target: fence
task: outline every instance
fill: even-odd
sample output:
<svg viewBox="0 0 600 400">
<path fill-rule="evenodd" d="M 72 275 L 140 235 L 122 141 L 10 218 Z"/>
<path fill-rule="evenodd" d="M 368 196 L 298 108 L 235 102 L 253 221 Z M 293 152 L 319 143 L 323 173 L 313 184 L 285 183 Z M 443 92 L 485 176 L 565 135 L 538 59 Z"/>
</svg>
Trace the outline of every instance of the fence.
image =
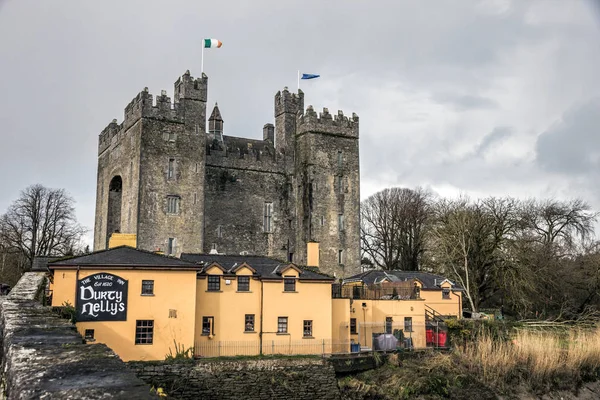
<svg viewBox="0 0 600 400">
<path fill-rule="evenodd" d="M 209 340 L 196 342 L 194 349 L 194 357 L 200 357 L 244 356 L 265 355 L 325 355 L 339 353 L 350 353 L 350 341 L 336 341 L 329 339 L 303 339 L 301 340 L 262 340 L 262 346 L 260 341 L 217 341 Z"/>
<path fill-rule="evenodd" d="M 378 351 L 413 350 L 429 348 L 443 349 L 451 347 L 450 346 L 446 325 L 442 322 L 430 321 L 423 323 L 417 323 L 409 322 L 399 323 L 392 320 L 384 322 L 374 322 L 358 323 L 357 329 L 358 339 L 358 344 L 361 351 Z"/>
<path fill-rule="evenodd" d="M 332 287 L 332 298 L 346 298 L 358 300 L 413 300 L 420 299 L 420 289 L 414 286 L 408 287 L 391 286 L 373 285 L 355 285 L 357 286 L 334 284 Z"/>
</svg>

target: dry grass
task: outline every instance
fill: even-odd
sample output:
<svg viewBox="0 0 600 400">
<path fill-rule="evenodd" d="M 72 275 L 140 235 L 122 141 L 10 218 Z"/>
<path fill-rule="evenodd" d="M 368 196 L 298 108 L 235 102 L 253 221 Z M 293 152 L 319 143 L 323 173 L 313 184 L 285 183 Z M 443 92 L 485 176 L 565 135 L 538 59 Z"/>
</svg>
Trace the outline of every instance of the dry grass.
<svg viewBox="0 0 600 400">
<path fill-rule="evenodd" d="M 477 341 L 457 350 L 457 354 L 463 363 L 472 371 L 478 374 L 483 381 L 495 385 L 508 383 L 514 378 L 525 378 L 535 385 L 544 384 L 556 378 L 580 379 L 582 373 L 597 371 L 600 366 L 600 329 L 590 331 L 574 330 L 567 333 L 522 331 L 518 332 L 512 341 L 504 342 L 494 341 L 491 337 L 484 335 Z"/>
</svg>

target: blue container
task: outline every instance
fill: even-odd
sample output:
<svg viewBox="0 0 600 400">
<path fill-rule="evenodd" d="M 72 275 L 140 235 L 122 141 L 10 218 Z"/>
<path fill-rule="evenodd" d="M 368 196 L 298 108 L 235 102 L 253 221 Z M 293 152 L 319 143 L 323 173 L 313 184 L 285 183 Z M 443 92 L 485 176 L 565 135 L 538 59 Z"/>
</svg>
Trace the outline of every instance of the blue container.
<svg viewBox="0 0 600 400">
<path fill-rule="evenodd" d="M 351 351 L 352 353 L 356 353 L 360 352 L 360 344 L 351 344 Z"/>
</svg>

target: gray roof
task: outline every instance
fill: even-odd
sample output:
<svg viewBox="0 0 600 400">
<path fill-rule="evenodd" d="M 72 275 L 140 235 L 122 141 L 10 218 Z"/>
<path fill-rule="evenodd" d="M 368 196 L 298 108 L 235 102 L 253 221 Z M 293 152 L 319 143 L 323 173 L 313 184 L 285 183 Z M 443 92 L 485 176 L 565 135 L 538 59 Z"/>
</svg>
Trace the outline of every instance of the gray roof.
<svg viewBox="0 0 600 400">
<path fill-rule="evenodd" d="M 386 278 L 393 282 L 396 281 L 404 281 L 414 279 L 419 280 L 422 284 L 424 289 L 440 289 L 440 284 L 446 279 L 452 283 L 453 289 L 458 290 L 463 290 L 462 287 L 451 280 L 439 275 L 425 272 L 392 270 L 388 271 L 378 270 L 371 270 L 345 279 L 344 282 L 352 282 L 361 281 L 366 284 L 370 284 L 379 283 Z"/>
<path fill-rule="evenodd" d="M 233 273 L 234 268 L 245 263 L 256 271 L 255 275 L 265 278 L 282 279 L 282 270 L 289 265 L 293 265 L 300 270 L 300 279 L 315 280 L 334 280 L 334 278 L 324 274 L 309 270 L 305 267 L 299 267 L 292 263 L 282 261 L 267 257 L 261 256 L 243 255 L 193 254 L 189 253 L 185 253 L 180 256 L 184 260 L 190 261 L 207 267 L 214 263 L 218 264 L 225 269 L 229 273 Z"/>
<path fill-rule="evenodd" d="M 31 271 L 38 272 L 45 272 L 49 271 L 48 267 L 48 263 L 56 260 L 60 258 L 62 258 L 57 256 L 52 257 L 46 256 L 35 256 L 33 260 L 32 265 Z"/>
<path fill-rule="evenodd" d="M 89 254 L 56 260 L 48 264 L 49 268 L 60 266 L 109 266 L 132 267 L 151 267 L 174 268 L 194 268 L 198 266 L 191 262 L 185 261 L 178 258 L 170 257 L 143 250 L 138 249 L 127 246 L 121 246 L 110 249 L 97 251 Z"/>
</svg>

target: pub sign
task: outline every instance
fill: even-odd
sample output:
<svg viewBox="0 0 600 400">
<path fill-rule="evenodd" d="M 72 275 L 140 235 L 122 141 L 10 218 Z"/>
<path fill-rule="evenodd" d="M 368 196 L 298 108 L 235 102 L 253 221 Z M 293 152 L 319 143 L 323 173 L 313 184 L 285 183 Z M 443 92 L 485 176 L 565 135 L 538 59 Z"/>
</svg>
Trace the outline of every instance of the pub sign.
<svg viewBox="0 0 600 400">
<path fill-rule="evenodd" d="M 128 281 L 118 276 L 108 273 L 97 273 L 84 278 L 78 281 L 76 308 L 78 322 L 91 321 L 126 321 L 127 305 Z"/>
</svg>

